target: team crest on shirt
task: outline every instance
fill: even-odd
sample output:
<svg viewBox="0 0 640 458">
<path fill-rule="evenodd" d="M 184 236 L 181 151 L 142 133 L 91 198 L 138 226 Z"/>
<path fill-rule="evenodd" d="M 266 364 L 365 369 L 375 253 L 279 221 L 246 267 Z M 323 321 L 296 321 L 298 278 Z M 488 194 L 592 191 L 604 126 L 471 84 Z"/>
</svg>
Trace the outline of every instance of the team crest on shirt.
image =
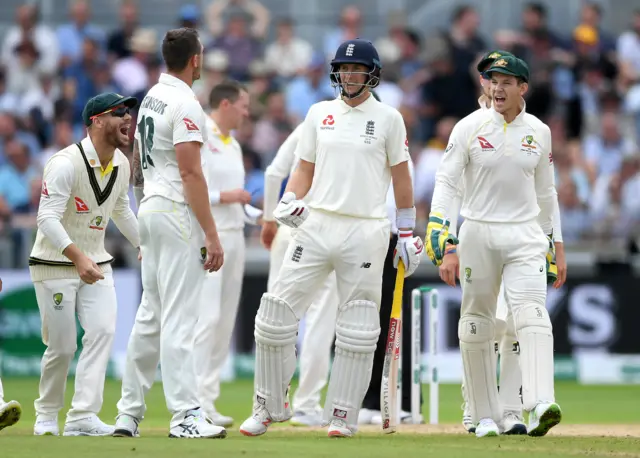
<svg viewBox="0 0 640 458">
<path fill-rule="evenodd" d="M 521 140 L 521 152 L 525 153 L 529 156 L 533 154 L 538 155 L 537 146 L 537 142 L 533 135 L 525 135 Z"/>
<path fill-rule="evenodd" d="M 364 140 L 365 145 L 366 144 L 371 144 L 373 140 L 377 140 L 377 137 L 375 135 L 375 121 L 371 120 L 366 122 L 365 131 L 361 136 Z"/>
<path fill-rule="evenodd" d="M 89 225 L 90 229 L 103 231 L 105 229 L 102 225 L 103 221 L 103 217 L 101 216 L 95 216 L 91 221 Z"/>
</svg>

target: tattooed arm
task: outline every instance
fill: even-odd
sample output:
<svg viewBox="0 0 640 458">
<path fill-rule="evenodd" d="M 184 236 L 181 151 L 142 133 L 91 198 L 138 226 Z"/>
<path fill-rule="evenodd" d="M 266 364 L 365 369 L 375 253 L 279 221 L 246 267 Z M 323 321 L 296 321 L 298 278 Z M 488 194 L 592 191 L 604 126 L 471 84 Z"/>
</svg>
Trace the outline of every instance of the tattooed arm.
<svg viewBox="0 0 640 458">
<path fill-rule="evenodd" d="M 133 159 L 133 188 L 134 196 L 136 200 L 137 208 L 139 208 L 142 199 L 144 195 L 143 191 L 144 185 L 144 179 L 142 171 L 139 144 L 138 140 L 134 140 Z"/>
</svg>

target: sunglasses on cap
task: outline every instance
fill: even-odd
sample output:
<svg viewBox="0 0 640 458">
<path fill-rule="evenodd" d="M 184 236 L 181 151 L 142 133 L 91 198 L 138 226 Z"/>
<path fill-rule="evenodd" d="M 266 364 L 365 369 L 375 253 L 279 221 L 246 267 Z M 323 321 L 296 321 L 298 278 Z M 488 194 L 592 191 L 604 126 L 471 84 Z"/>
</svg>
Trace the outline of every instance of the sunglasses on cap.
<svg viewBox="0 0 640 458">
<path fill-rule="evenodd" d="M 91 121 L 92 120 L 103 115 L 111 113 L 109 114 L 114 117 L 119 117 L 121 118 L 128 114 L 130 114 L 130 108 L 124 105 L 120 105 L 109 109 L 103 112 L 90 117 Z"/>
</svg>

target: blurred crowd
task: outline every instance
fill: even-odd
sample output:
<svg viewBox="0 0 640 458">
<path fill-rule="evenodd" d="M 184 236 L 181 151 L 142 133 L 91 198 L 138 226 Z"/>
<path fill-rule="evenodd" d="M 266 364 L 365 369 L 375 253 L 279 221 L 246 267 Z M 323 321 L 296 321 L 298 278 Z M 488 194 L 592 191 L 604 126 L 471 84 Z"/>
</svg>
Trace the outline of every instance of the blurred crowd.
<svg viewBox="0 0 640 458">
<path fill-rule="evenodd" d="M 406 14 L 398 11 L 378 20 L 389 22 L 386 36 L 369 37 L 378 48 L 383 65 L 383 79 L 377 91 L 382 101 L 395 107 L 403 114 L 409 135 L 411 153 L 416 166 L 416 200 L 422 225 L 428 212 L 435 172 L 452 128 L 458 120 L 476 109 L 479 89 L 475 65 L 480 55 L 490 48 L 510 51 L 528 62 L 532 73 L 530 88 L 526 98 L 527 110 L 551 126 L 555 167 L 565 242 L 569 244 L 616 239 L 626 241 L 635 239 L 640 219 L 640 34 L 640 9 L 631 17 L 628 30 L 616 36 L 602 27 L 603 12 L 596 4 L 584 3 L 579 22 L 562 31 L 550 30 L 544 5 L 529 3 L 522 12 L 522 24 L 515 30 L 495 30 L 491 37 L 479 34 L 479 15 L 472 7 L 459 7 L 441 30 L 426 34 L 407 26 Z M 0 100 L 0 267 L 24 266 L 33 238 L 43 167 L 50 155 L 85 136 L 81 116 L 83 106 L 90 97 L 102 91 L 114 91 L 142 98 L 163 70 L 160 48 L 162 33 L 139 25 L 140 9 L 150 7 L 125 0 L 119 4 L 120 22 L 108 31 L 93 24 L 89 2 L 78 0 L 71 2 L 67 22 L 55 27 L 41 22 L 35 6 L 18 6 L 14 24 L 1 39 Z M 234 134 L 244 148 L 247 188 L 254 196 L 254 205 L 261 206 L 264 170 L 285 138 L 303 120 L 310 105 L 337 96 L 329 83 L 327 63 L 341 41 L 361 36 L 364 18 L 357 6 L 344 7 L 338 23 L 326 31 L 321 43 L 310 43 L 296 35 L 296 24 L 289 18 L 275 16 L 257 0 L 213 0 L 204 11 L 194 5 L 185 5 L 177 13 L 176 25 L 197 28 L 205 47 L 203 78 L 193 86 L 205 110 L 210 88 L 227 77 L 246 82 L 252 97 L 251 117 Z M 117 256 L 120 246 L 117 231 L 109 231 L 110 249 Z M 256 230 L 248 230 L 248 237 L 256 241 Z"/>
</svg>

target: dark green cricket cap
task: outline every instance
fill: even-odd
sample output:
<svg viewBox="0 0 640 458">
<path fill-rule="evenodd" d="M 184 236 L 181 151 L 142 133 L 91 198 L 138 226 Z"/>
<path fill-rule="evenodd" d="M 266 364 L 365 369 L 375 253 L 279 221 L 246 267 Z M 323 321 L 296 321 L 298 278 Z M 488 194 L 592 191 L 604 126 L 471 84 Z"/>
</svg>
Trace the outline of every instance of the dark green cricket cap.
<svg viewBox="0 0 640 458">
<path fill-rule="evenodd" d="M 88 101 L 83 110 L 82 116 L 85 126 L 90 126 L 92 122 L 91 118 L 95 116 L 103 113 L 117 106 L 124 105 L 129 108 L 133 108 L 139 103 L 135 97 L 126 97 L 116 93 L 110 92 L 108 93 L 102 93 L 93 97 Z"/>
<path fill-rule="evenodd" d="M 530 74 L 528 66 L 524 61 L 514 56 L 505 56 L 494 61 L 490 68 L 485 72 L 489 75 L 494 72 L 517 77 L 522 79 L 527 83 L 529 80 Z"/>
<path fill-rule="evenodd" d="M 479 62 L 477 66 L 477 72 L 482 73 L 487 66 L 492 64 L 493 62 L 501 57 L 509 56 L 513 56 L 513 54 L 506 51 L 500 50 L 492 50 L 483 55 L 482 59 Z"/>
</svg>

